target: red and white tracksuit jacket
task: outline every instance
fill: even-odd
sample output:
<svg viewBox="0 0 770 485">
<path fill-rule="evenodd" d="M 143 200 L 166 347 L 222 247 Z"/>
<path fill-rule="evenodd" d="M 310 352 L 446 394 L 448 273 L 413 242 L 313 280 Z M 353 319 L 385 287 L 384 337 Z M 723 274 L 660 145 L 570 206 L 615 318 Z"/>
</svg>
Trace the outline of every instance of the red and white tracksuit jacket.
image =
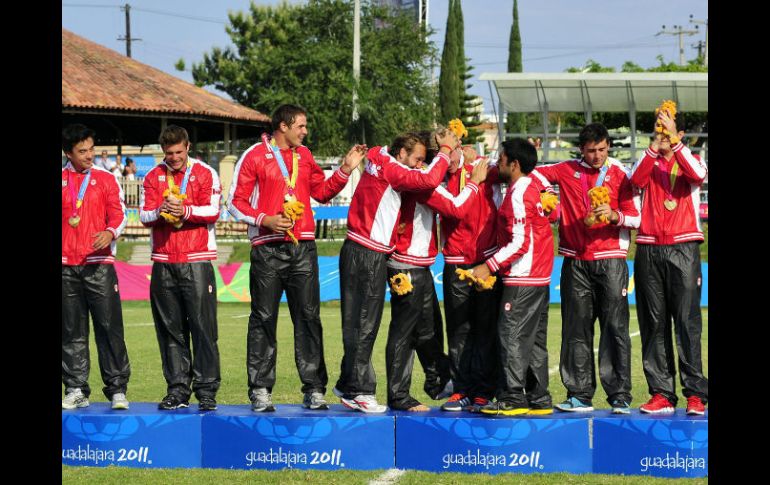
<svg viewBox="0 0 770 485">
<path fill-rule="evenodd" d="M 265 216 L 271 216 L 283 213 L 284 196 L 288 194 L 287 184 L 270 146 L 260 142 L 250 147 L 242 154 L 235 167 L 227 204 L 228 210 L 237 220 L 248 224 L 248 235 L 253 246 L 275 241 L 286 242 L 291 240 L 288 234 L 273 231 L 261 225 Z M 323 170 L 317 164 L 308 148 L 303 145 L 296 149 L 299 156 L 297 177 L 293 195 L 306 207 L 303 215 L 296 221 L 292 231 L 298 240 L 315 240 L 315 223 L 311 208 L 310 197 L 321 203 L 327 203 L 343 189 L 347 183 L 349 177 L 339 168 L 326 180 Z M 283 160 L 288 164 L 287 173 L 292 176 L 292 151 L 288 148 L 280 150 Z"/>
<path fill-rule="evenodd" d="M 179 230 L 160 216 L 160 207 L 164 200 L 163 193 L 168 187 L 167 176 L 167 165 L 162 162 L 147 173 L 144 179 L 140 216 L 141 224 L 151 228 L 152 261 L 166 263 L 186 263 L 216 259 L 217 253 L 215 234 L 215 225 L 220 213 L 221 186 L 217 172 L 210 166 L 196 159 L 188 158 L 192 165 L 186 192 L 187 198 L 183 200 L 184 213 L 182 217 L 183 225 Z M 175 185 L 181 188 L 182 183 L 187 165 L 173 174 Z"/>
<path fill-rule="evenodd" d="M 80 223 L 74 228 L 67 223 L 72 214 L 72 202 L 68 180 L 71 176 L 76 196 L 87 173 L 77 173 L 69 161 L 62 171 L 62 265 L 73 266 L 89 264 L 113 264 L 116 252 L 116 240 L 125 228 L 127 220 L 122 188 L 113 174 L 101 168 L 94 166 L 90 169 L 91 177 L 82 205 L 78 212 Z M 115 236 L 109 246 L 97 251 L 93 249 L 93 234 L 107 230 Z"/>
<path fill-rule="evenodd" d="M 643 190 L 642 196 L 641 223 L 636 239 L 637 244 L 667 245 L 691 241 L 704 241 L 699 215 L 700 197 L 700 187 L 707 175 L 707 167 L 698 155 L 694 155 L 683 143 L 672 146 L 673 156 L 669 162 L 656 151 L 648 148 L 643 157 L 632 167 L 631 182 Z M 678 164 L 679 169 L 671 195 L 678 205 L 670 212 L 662 205 L 667 197 L 665 187 L 670 186 L 670 175 L 674 163 Z"/>
<path fill-rule="evenodd" d="M 559 184 L 560 217 L 559 234 L 559 254 L 581 260 L 594 260 L 614 258 L 626 258 L 630 240 L 630 229 L 640 227 L 639 198 L 629 180 L 628 170 L 616 159 L 607 158 L 609 165 L 603 185 L 609 189 L 610 207 L 619 214 L 619 220 L 617 224 L 596 223 L 590 227 L 586 226 L 583 221 L 591 210 L 586 188 L 593 188 L 601 171 L 593 168 L 582 160 L 571 160 L 537 167 L 530 176 L 537 177 L 546 188 L 549 184 Z"/>
<path fill-rule="evenodd" d="M 499 192 L 500 188 L 492 176 L 495 170 L 491 167 L 487 179 L 479 185 L 480 195 L 473 201 L 468 209 L 468 215 L 460 219 L 451 217 L 441 217 L 441 234 L 444 258 L 447 264 L 474 264 L 485 260 L 497 251 L 497 234 L 496 229 L 497 207 L 494 201 L 496 195 L 500 197 Z M 473 164 L 465 162 L 455 173 L 450 175 L 447 184 L 447 190 L 452 194 L 460 194 L 460 185 L 461 169 L 466 171 L 466 180 L 469 181 L 473 168 L 480 158 L 479 156 Z"/>
<path fill-rule="evenodd" d="M 433 191 L 404 193 L 401 198 L 401 211 L 398 225 L 396 231 L 396 249 L 392 256 L 393 261 L 420 266 L 430 266 L 435 263 L 438 247 L 436 213 L 448 218 L 456 220 L 462 219 L 468 216 L 470 208 L 474 206 L 479 195 L 480 189 L 478 185 L 469 181 L 462 192 L 458 196 L 454 196 L 443 187 L 439 186 Z"/>
<path fill-rule="evenodd" d="M 400 163 L 387 153 L 387 147 L 375 146 L 368 151 L 364 171 L 352 199 L 348 213 L 347 238 L 372 250 L 383 253 L 392 253 L 395 249 L 396 226 L 398 221 L 402 203 L 400 191 L 422 191 L 435 189 L 443 179 L 449 164 L 449 156 L 440 152 L 425 170 L 412 169 Z"/>
<path fill-rule="evenodd" d="M 522 176 L 509 188 L 497 214 L 497 238 L 498 251 L 485 262 L 492 272 L 499 272 L 505 286 L 549 286 L 553 263 L 553 237 L 548 216 L 544 213 L 540 200 L 541 185 L 530 176 Z"/>
</svg>

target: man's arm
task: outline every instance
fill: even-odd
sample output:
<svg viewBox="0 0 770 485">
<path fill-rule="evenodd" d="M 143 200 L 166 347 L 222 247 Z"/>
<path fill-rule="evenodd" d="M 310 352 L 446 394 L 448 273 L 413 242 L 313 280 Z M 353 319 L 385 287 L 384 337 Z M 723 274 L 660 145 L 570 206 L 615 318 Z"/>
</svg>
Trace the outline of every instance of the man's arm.
<svg viewBox="0 0 770 485">
<path fill-rule="evenodd" d="M 321 203 L 326 203 L 338 194 L 347 184 L 350 174 L 355 170 L 366 155 L 366 145 L 354 145 L 345 156 L 339 169 L 334 172 L 332 176 L 326 179 L 323 171 L 317 164 L 310 153 L 312 171 L 310 177 L 310 195 L 316 200 Z"/>
<path fill-rule="evenodd" d="M 462 191 L 456 196 L 452 196 L 452 194 L 442 186 L 438 186 L 423 202 L 423 196 L 419 202 L 425 204 L 443 217 L 460 220 L 466 216 L 470 207 L 473 206 L 473 202 L 479 195 L 480 188 L 476 183 L 469 181 Z"/>
<path fill-rule="evenodd" d="M 151 227 L 164 221 L 160 219 L 160 208 L 163 202 L 162 194 L 159 191 L 157 177 L 158 171 L 153 170 L 144 178 L 143 185 L 143 189 L 140 194 L 140 220 L 144 226 Z"/>
<path fill-rule="evenodd" d="M 680 175 L 691 184 L 700 186 L 704 181 L 708 172 L 706 164 L 696 155 L 694 155 L 686 145 L 679 143 L 672 148 L 678 164 L 680 168 Z"/>
<path fill-rule="evenodd" d="M 418 169 L 411 169 L 399 163 L 383 149 L 380 153 L 380 157 L 387 157 L 382 164 L 385 179 L 395 191 L 419 191 L 435 189 L 443 179 L 449 165 L 449 156 L 443 152 L 439 152 L 425 171 Z"/>
<path fill-rule="evenodd" d="M 643 157 L 635 163 L 631 171 L 631 175 L 630 179 L 633 185 L 644 189 L 649 183 L 653 168 L 654 168 L 656 159 L 658 158 L 658 145 L 656 142 L 652 142 L 649 148 L 645 150 Z"/>
<path fill-rule="evenodd" d="M 191 223 L 206 224 L 213 224 L 218 220 L 220 212 L 221 187 L 218 175 L 211 167 L 210 166 L 206 172 L 202 172 L 196 180 L 196 182 L 200 182 L 199 190 L 203 197 L 209 196 L 203 205 L 188 204 L 183 205 L 183 212 L 182 219 Z"/>
<path fill-rule="evenodd" d="M 253 154 L 254 149 L 243 154 L 235 167 L 227 204 L 228 211 L 237 221 L 242 222 L 259 227 L 267 214 L 257 208 L 252 207 L 250 201 L 252 197 L 258 197 L 259 190 L 256 160 Z"/>
<path fill-rule="evenodd" d="M 610 221 L 621 227 L 630 228 L 639 228 L 641 221 L 641 204 L 640 197 L 630 180 L 629 180 L 625 171 L 622 171 L 624 175 L 619 188 L 618 199 L 618 209 L 614 212 L 618 215 L 615 221 Z"/>
</svg>

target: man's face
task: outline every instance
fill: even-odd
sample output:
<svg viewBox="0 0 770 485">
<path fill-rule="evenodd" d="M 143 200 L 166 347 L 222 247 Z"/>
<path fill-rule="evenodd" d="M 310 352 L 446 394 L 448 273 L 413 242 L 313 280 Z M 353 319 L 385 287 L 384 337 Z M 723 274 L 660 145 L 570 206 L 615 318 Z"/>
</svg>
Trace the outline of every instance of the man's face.
<svg viewBox="0 0 770 485">
<path fill-rule="evenodd" d="M 671 150 L 671 143 L 669 137 L 661 134 L 656 134 L 656 138 L 659 143 L 659 150 L 662 154 L 667 155 Z M 684 131 L 678 131 L 678 135 L 680 139 L 684 135 Z"/>
<path fill-rule="evenodd" d="M 458 169 L 460 165 L 462 152 L 458 147 L 450 152 L 450 162 L 448 168 L 448 173 L 455 173 Z"/>
<path fill-rule="evenodd" d="M 94 141 L 91 137 L 76 144 L 75 144 L 71 152 L 65 152 L 65 154 L 71 162 L 73 166 L 79 173 L 89 169 L 93 166 L 93 162 L 95 154 L 94 147 Z"/>
<path fill-rule="evenodd" d="M 508 183 L 511 179 L 512 173 L 511 174 L 512 165 L 509 161 L 507 155 L 503 152 L 500 157 L 498 165 L 498 171 L 500 179 Z"/>
<path fill-rule="evenodd" d="M 108 152 L 106 150 L 102 151 L 102 155 L 101 153 L 102 158 L 107 158 Z"/>
<path fill-rule="evenodd" d="M 294 121 L 290 127 L 283 123 L 281 123 L 281 129 L 290 148 L 295 148 L 302 145 L 303 140 L 307 135 L 307 120 L 305 115 L 300 114 L 295 116 Z"/>
<path fill-rule="evenodd" d="M 608 150 L 609 146 L 607 140 L 602 140 L 598 142 L 588 142 L 580 148 L 585 162 L 595 169 L 601 168 L 604 164 L 608 157 Z"/>
<path fill-rule="evenodd" d="M 405 148 L 401 148 L 399 155 L 397 159 L 399 162 L 411 168 L 415 168 L 419 166 L 425 159 L 426 155 L 426 147 L 421 144 L 416 144 L 410 155 Z"/>
<path fill-rule="evenodd" d="M 190 143 L 181 142 L 176 144 L 162 147 L 164 152 L 164 161 L 173 171 L 178 171 L 184 167 L 187 162 Z"/>
</svg>

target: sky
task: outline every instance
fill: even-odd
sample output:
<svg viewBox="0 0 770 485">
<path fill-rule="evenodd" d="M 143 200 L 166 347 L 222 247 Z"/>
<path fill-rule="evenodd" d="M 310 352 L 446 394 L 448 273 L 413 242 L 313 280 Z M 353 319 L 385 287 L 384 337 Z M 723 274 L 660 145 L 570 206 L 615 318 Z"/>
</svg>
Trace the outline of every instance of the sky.
<svg viewBox="0 0 770 485">
<path fill-rule="evenodd" d="M 563 72 L 570 67 L 583 67 L 589 58 L 619 71 L 624 61 L 632 61 L 645 68 L 658 65 L 657 56 L 661 54 L 666 62 L 679 62 L 678 36 L 658 33 L 679 24 L 686 30 L 695 30 L 696 24 L 688 22 L 691 14 L 695 20 L 708 20 L 708 0 L 519 0 L 518 8 L 524 72 Z M 121 7 L 127 3 L 131 6 L 131 36 L 142 40 L 132 42 L 132 58 L 192 83 L 191 64 L 197 63 L 215 46 L 223 48 L 231 44 L 225 30 L 228 11 L 248 11 L 250 0 L 62 0 L 62 27 L 99 44 L 125 54 L 125 43 L 117 38 L 125 35 L 125 14 Z M 473 67 L 470 93 L 482 97 L 485 114 L 493 111 L 488 83 L 478 79 L 483 72 L 507 72 L 508 47 L 512 18 L 513 0 L 462 0 L 465 32 L 465 52 Z M 431 37 L 440 53 L 443 46 L 448 0 L 430 0 L 428 22 L 435 31 Z M 685 60 L 697 57 L 696 43 L 705 40 L 705 25 L 700 24 L 697 34 L 683 36 Z M 173 66 L 182 57 L 185 61 L 188 71 L 178 72 Z M 253 0 L 256 4 L 277 5 L 281 0 Z M 302 0 L 290 0 L 291 4 L 306 3 Z M 209 87 L 213 93 L 224 94 Z"/>
</svg>

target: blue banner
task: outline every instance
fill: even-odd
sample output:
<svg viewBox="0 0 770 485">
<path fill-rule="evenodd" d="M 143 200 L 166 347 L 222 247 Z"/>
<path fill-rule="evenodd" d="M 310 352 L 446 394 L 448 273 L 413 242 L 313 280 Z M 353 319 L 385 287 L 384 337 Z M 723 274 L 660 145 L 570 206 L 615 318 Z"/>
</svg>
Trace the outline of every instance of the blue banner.
<svg viewBox="0 0 770 485">
<path fill-rule="evenodd" d="M 206 416 L 202 426 L 203 446 L 203 467 L 216 468 L 263 469 L 282 469 L 287 468 L 333 470 L 346 469 L 385 469 L 394 467 L 395 446 L 394 417 L 387 415 L 367 415 L 349 410 L 339 404 L 331 405 L 329 411 L 309 411 L 298 405 L 277 405 L 277 412 L 256 414 L 250 411 L 249 406 L 221 406 L 217 412 Z"/>
<path fill-rule="evenodd" d="M 339 280 L 339 256 L 319 256 L 319 273 L 321 297 L 321 301 L 340 300 Z M 550 291 L 550 303 L 560 303 L 560 277 L 563 257 L 559 256 L 554 258 L 554 265 L 551 278 Z M 434 283 L 439 300 L 443 302 L 443 274 L 444 260 L 443 255 L 438 255 L 435 264 L 430 267 L 434 279 Z M 708 263 L 701 263 L 702 277 L 701 306 L 708 306 Z M 629 286 L 628 290 L 629 304 L 636 305 L 633 261 L 627 261 L 629 272 Z M 386 291 L 386 301 L 390 301 L 390 291 Z M 285 294 L 281 301 L 286 301 Z"/>
<path fill-rule="evenodd" d="M 469 417 L 464 413 L 459 415 L 438 411 L 418 414 L 398 411 L 396 419 L 396 468 L 413 469 L 435 472 L 496 473 L 544 473 L 553 472 L 590 473 L 592 469 L 592 452 L 589 441 L 589 420 L 584 417 L 566 416 L 562 418 L 544 417 Z"/>
<path fill-rule="evenodd" d="M 133 155 L 128 157 L 134 160 L 136 167 L 137 171 L 135 175 L 136 177 L 141 178 L 145 177 L 148 172 L 154 168 L 157 164 L 154 156 L 150 155 Z"/>
<path fill-rule="evenodd" d="M 201 468 L 201 444 L 200 423 L 202 416 L 191 409 L 180 410 L 173 413 L 160 414 L 155 403 L 131 403 L 130 411 L 110 409 L 109 403 L 92 403 L 89 407 L 70 411 L 62 410 L 62 465 L 105 467 L 110 465 L 142 468 Z"/>
<path fill-rule="evenodd" d="M 657 416 L 645 415 L 634 409 L 632 416 L 621 418 L 610 415 L 609 411 L 595 412 L 594 423 L 594 473 L 611 474 L 644 475 L 673 478 L 702 477 L 708 475 L 708 416 L 698 417 L 686 416 L 682 410 L 678 408 L 676 416 Z"/>
</svg>

